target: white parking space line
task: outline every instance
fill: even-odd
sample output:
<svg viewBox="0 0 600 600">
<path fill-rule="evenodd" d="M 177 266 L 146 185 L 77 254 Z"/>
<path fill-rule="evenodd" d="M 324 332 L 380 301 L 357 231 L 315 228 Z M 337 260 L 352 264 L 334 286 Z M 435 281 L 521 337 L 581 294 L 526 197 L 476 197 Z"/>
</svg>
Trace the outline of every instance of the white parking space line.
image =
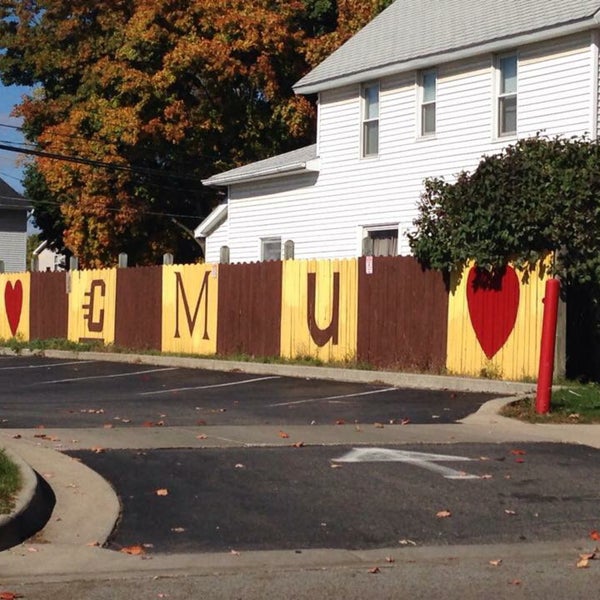
<svg viewBox="0 0 600 600">
<path fill-rule="evenodd" d="M 270 407 L 275 407 L 288 406 L 300 404 L 341 399 L 377 394 L 384 393 L 396 390 L 398 389 L 394 387 L 384 389 L 374 390 L 350 394 L 333 396 L 316 398 L 287 402 L 278 403 L 267 405 Z"/>
<path fill-rule="evenodd" d="M 62 379 L 40 382 L 33 385 L 41 385 L 62 383 L 96 379 L 103 379 L 133 376 L 151 373 L 170 371 L 177 370 L 176 366 L 171 368 L 164 368 L 140 371 L 105 375 L 87 376 L 83 377 Z"/>
<path fill-rule="evenodd" d="M 39 369 L 42 368 L 57 367 L 66 365 L 83 364 L 88 364 L 98 362 L 96 361 L 71 361 L 73 362 L 68 362 L 52 363 L 36 365 L 27 365 L 4 367 L 0 367 L 0 370 Z"/>
<path fill-rule="evenodd" d="M 147 392 L 142 392 L 138 394 L 142 396 L 155 395 L 186 391 L 200 390 L 224 387 L 241 385 L 244 384 L 277 379 L 281 378 L 278 376 L 268 376 L 270 377 L 255 378 L 246 380 L 200 386 L 187 387 L 166 389 Z"/>
</svg>

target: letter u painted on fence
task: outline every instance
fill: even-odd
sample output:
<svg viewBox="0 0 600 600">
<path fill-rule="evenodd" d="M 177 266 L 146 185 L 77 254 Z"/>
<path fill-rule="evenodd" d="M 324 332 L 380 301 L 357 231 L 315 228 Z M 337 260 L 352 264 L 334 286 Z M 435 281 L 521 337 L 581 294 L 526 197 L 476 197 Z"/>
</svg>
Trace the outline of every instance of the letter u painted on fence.
<svg viewBox="0 0 600 600">
<path fill-rule="evenodd" d="M 333 272 L 333 287 L 332 310 L 331 320 L 329 324 L 326 328 L 321 328 L 317 325 L 316 318 L 316 273 L 308 273 L 307 276 L 307 322 L 310 333 L 313 340 L 319 347 L 323 347 L 330 339 L 334 345 L 338 345 L 339 333 L 339 314 L 340 292 L 340 281 L 339 272 Z"/>
</svg>

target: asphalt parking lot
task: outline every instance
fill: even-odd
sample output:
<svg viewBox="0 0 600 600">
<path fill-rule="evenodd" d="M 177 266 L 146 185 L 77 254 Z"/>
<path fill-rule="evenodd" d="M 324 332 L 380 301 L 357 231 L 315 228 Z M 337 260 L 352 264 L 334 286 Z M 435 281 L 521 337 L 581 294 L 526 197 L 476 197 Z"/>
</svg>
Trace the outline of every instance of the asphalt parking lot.
<svg viewBox="0 0 600 600">
<path fill-rule="evenodd" d="M 149 553 L 175 553 L 280 549 L 334 548 L 357 549 L 430 545 L 513 543 L 557 540 L 584 537 L 600 524 L 600 451 L 580 446 L 553 444 L 498 445 L 482 444 L 402 446 L 402 450 L 451 457 L 438 464 L 472 477 L 452 479 L 428 468 L 423 462 L 401 462 L 402 456 L 385 462 L 336 462 L 353 450 L 349 446 L 142 451 L 68 452 L 107 478 L 117 489 L 123 506 L 122 518 L 108 545 L 115 550 L 139 544 Z M 469 458 L 469 462 L 452 461 L 452 457 Z"/>
<path fill-rule="evenodd" d="M 2 428 L 15 431 L 14 438 L 38 441 L 82 462 L 111 482 L 123 510 L 106 547 L 116 550 L 138 545 L 155 554 L 265 550 L 296 550 L 323 548 L 364 549 L 393 546 L 514 543 L 581 537 L 600 526 L 600 496 L 596 483 L 600 477 L 599 449 L 564 444 L 454 443 L 452 431 L 461 430 L 461 420 L 498 394 L 403 389 L 377 383 L 363 384 L 278 376 L 84 360 L 60 360 L 38 357 L 1 357 L 0 362 L 0 419 Z M 445 444 L 408 443 L 406 433 L 414 424 L 430 431 L 445 431 Z M 263 442 L 243 443 L 240 431 L 264 431 Z M 50 432 L 59 427 L 63 441 Z M 53 473 L 41 473 L 52 484 Z"/>
<path fill-rule="evenodd" d="M 143 365 L 87 361 L 62 361 L 39 357 L 1 357 L 0 362 L 0 425 L 4 428 L 60 427 L 65 428 L 106 427 L 241 425 L 263 424 L 292 425 L 358 423 L 452 423 L 475 411 L 494 395 L 481 393 L 403 389 L 382 385 L 350 383 L 275 376 L 260 376 L 237 372 L 223 372 Z"/>
</svg>

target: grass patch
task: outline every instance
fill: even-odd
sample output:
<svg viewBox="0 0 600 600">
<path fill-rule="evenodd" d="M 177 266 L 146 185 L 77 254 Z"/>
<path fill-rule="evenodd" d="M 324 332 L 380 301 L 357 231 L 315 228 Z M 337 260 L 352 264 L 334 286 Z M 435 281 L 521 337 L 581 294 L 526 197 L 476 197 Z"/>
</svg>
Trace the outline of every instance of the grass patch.
<svg viewBox="0 0 600 600">
<path fill-rule="evenodd" d="M 21 476 L 20 471 L 16 464 L 11 461 L 3 450 L 0 450 L 0 514 L 8 514 L 14 506 L 15 502 L 15 497 L 21 486 Z"/>
<path fill-rule="evenodd" d="M 514 418 L 533 423 L 600 423 L 600 385 L 593 383 L 586 384 L 571 383 L 553 391 L 549 413 L 543 415 L 535 413 L 535 398 L 529 398 L 517 401 L 504 407 L 501 413 L 504 416 Z"/>
</svg>

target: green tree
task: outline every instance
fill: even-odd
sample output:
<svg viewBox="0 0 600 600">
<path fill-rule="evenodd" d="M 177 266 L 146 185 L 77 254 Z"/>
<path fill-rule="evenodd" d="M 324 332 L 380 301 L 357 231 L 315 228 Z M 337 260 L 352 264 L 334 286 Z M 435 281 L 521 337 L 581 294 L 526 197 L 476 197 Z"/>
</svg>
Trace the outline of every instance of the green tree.
<svg viewBox="0 0 600 600">
<path fill-rule="evenodd" d="M 578 138 L 566 139 L 560 138 L 548 139 L 538 136 L 522 140 L 508 147 L 500 154 L 484 157 L 472 173 L 462 172 L 453 183 L 437 178 L 427 180 L 419 205 L 419 211 L 414 230 L 409 236 L 412 251 L 424 263 L 438 269 L 452 269 L 470 259 L 487 269 L 505 265 L 509 259 L 522 263 L 537 260 L 544 252 L 557 251 L 556 269 L 568 283 L 600 283 L 600 238 L 596 235 L 600 224 L 600 145 L 595 141 Z"/>
<path fill-rule="evenodd" d="M 416 257 L 427 266 L 442 270 L 461 269 L 466 260 L 474 260 L 479 267 L 493 272 L 512 261 L 522 265 L 535 261 L 548 252 L 555 252 L 554 270 L 562 277 L 564 293 L 567 299 L 567 330 L 568 374 L 600 378 L 600 238 L 597 233 L 600 229 L 600 143 L 583 138 L 546 138 L 538 136 L 518 141 L 499 154 L 484 157 L 472 173 L 461 172 L 453 183 L 437 178 L 427 180 L 419 205 L 419 213 L 409 238 L 411 248 Z"/>
<path fill-rule="evenodd" d="M 29 182 L 36 197 L 45 185 L 46 207 L 59 202 L 65 245 L 79 257 L 83 266 L 113 265 L 119 251 L 127 251 L 134 263 L 154 262 L 166 251 L 174 252 L 179 260 L 192 259 L 198 248 L 177 223 L 192 228 L 214 203 L 214 191 L 203 189 L 199 180 L 215 172 L 307 143 L 312 137 L 313 107 L 305 98 L 294 96 L 291 85 L 307 67 L 302 54 L 304 35 L 294 25 L 305 7 L 298 1 L 185 0 L 107 0 L 91 3 L 85 0 L 6 1 L 0 7 L 0 71 L 3 82 L 37 86 L 33 94 L 22 103 L 17 112 L 24 118 L 25 135 L 47 155 L 38 156 Z M 58 155 L 85 159 L 85 164 L 55 159 Z M 43 217 L 38 203 L 38 218 L 57 224 L 54 213 Z"/>
<path fill-rule="evenodd" d="M 200 181 L 211 174 L 307 144 L 314 140 L 315 106 L 306 98 L 293 94 L 292 86 L 316 61 L 337 47 L 385 6 L 390 0 L 181 0 L 6 0 L 0 4 L 0 77 L 4 83 L 35 86 L 34 92 L 18 107 L 27 139 L 36 143 L 43 155 L 37 155 L 25 182 L 27 194 L 34 200 L 37 221 L 46 239 L 75 253 L 83 267 L 113 265 L 119 252 L 127 252 L 133 264 L 157 262 L 164 252 L 173 252 L 182 263 L 195 257 L 199 249 L 187 233 L 215 205 L 215 191 L 202 188 Z"/>
</svg>

